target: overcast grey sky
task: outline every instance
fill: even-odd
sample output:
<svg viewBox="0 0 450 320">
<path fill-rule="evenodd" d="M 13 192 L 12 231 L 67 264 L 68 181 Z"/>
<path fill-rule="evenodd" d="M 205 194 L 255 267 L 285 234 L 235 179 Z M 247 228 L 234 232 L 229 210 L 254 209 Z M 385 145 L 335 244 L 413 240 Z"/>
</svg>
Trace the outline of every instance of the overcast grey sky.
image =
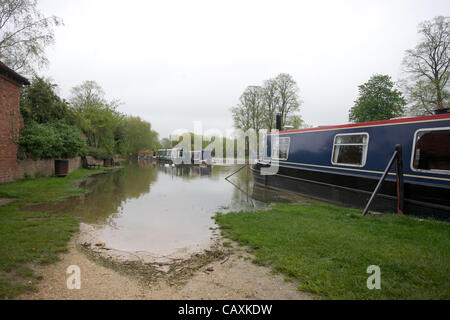
<svg viewBox="0 0 450 320">
<path fill-rule="evenodd" d="M 417 24 L 438 15 L 450 15 L 450 0 L 427 0 L 287 1 L 224 1 L 186 1 L 41 0 L 40 5 L 46 15 L 55 14 L 64 20 L 65 26 L 56 30 L 56 45 L 47 50 L 51 65 L 41 73 L 51 78 L 60 85 L 60 93 L 67 98 L 71 88 L 86 80 L 95 80 L 105 89 L 108 99 L 119 99 L 124 103 L 119 111 L 141 117 L 150 122 L 163 138 L 179 127 L 193 130 L 193 121 L 203 121 L 205 129 L 216 128 L 224 131 L 232 126 L 230 108 L 236 105 L 240 96 L 247 86 L 256 85 L 281 73 L 290 73 L 298 83 L 303 104 L 301 114 L 306 122 L 313 125 L 341 124 L 348 122 L 348 112 L 358 94 L 358 87 L 376 73 L 387 74 L 398 80 L 401 75 L 401 63 L 405 50 L 413 48 L 418 41 Z"/>
</svg>

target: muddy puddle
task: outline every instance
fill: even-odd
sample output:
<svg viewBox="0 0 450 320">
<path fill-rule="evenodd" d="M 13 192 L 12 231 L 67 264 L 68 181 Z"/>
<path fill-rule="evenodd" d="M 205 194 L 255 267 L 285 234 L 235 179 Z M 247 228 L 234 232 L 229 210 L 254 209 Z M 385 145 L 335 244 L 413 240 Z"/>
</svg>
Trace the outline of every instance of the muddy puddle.
<svg viewBox="0 0 450 320">
<path fill-rule="evenodd" d="M 78 218 L 82 223 L 82 230 L 79 241 L 97 252 L 106 252 L 109 257 L 131 260 L 135 257 L 146 262 L 186 258 L 196 253 L 208 250 L 217 242 L 218 232 L 213 217 L 217 212 L 248 210 L 268 207 L 271 202 L 300 202 L 309 200 L 298 196 L 269 190 L 255 186 L 249 169 L 242 170 L 228 181 L 224 179 L 241 167 L 239 166 L 215 166 L 211 168 L 187 167 L 171 167 L 151 162 L 128 165 L 119 171 L 89 178 L 83 185 L 91 192 L 84 195 L 67 199 L 61 202 L 36 205 L 26 209 L 56 213 L 68 213 Z"/>
</svg>

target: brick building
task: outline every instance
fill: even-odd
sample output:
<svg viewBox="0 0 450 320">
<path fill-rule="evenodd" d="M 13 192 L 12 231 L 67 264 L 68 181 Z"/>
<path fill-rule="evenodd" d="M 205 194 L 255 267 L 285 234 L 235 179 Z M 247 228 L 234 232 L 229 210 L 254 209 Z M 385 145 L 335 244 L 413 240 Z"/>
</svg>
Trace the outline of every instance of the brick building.
<svg viewBox="0 0 450 320">
<path fill-rule="evenodd" d="M 28 80 L 9 68 L 0 61 L 0 183 L 13 181 L 15 177 L 17 166 L 17 155 L 18 147 L 17 142 L 19 138 L 19 132 L 23 125 L 23 120 L 20 113 L 19 106 L 20 89 L 24 85 L 29 85 Z"/>
</svg>

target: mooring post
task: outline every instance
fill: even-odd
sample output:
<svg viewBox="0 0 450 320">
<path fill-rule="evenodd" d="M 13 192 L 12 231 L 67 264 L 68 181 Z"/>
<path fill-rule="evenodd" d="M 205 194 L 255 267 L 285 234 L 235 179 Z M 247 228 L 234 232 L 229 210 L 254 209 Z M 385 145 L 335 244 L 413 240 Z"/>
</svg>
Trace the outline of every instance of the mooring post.
<svg viewBox="0 0 450 320">
<path fill-rule="evenodd" d="M 398 150 L 396 149 L 387 167 L 376 188 L 371 197 L 364 210 L 362 216 L 366 216 L 369 210 L 372 203 L 379 192 L 385 180 L 388 175 L 391 168 L 398 155 Z"/>
<path fill-rule="evenodd" d="M 396 146 L 397 156 L 396 170 L 397 172 L 397 194 L 398 210 L 398 214 L 404 215 L 404 185 L 403 164 L 403 160 L 402 145 L 398 145 Z"/>
</svg>

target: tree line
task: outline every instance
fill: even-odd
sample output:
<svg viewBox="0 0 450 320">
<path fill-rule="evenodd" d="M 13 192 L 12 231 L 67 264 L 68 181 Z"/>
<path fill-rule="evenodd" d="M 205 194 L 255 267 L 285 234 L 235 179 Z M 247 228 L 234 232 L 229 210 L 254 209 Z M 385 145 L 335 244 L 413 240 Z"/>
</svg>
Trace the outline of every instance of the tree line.
<svg viewBox="0 0 450 320">
<path fill-rule="evenodd" d="M 21 93 L 20 106 L 21 113 L 24 120 L 24 127 L 21 132 L 19 143 L 19 158 L 69 158 L 81 155 L 90 155 L 98 159 L 112 158 L 115 154 L 128 155 L 136 155 L 141 151 L 146 149 L 153 150 L 159 148 L 158 134 L 151 128 L 151 124 L 138 117 L 124 115 L 118 111 L 119 101 L 106 101 L 103 89 L 94 81 L 85 81 L 80 85 L 73 88 L 69 100 L 62 99 L 57 93 L 57 86 L 48 79 L 35 76 L 32 80 L 30 86 L 23 88 Z"/>
</svg>

